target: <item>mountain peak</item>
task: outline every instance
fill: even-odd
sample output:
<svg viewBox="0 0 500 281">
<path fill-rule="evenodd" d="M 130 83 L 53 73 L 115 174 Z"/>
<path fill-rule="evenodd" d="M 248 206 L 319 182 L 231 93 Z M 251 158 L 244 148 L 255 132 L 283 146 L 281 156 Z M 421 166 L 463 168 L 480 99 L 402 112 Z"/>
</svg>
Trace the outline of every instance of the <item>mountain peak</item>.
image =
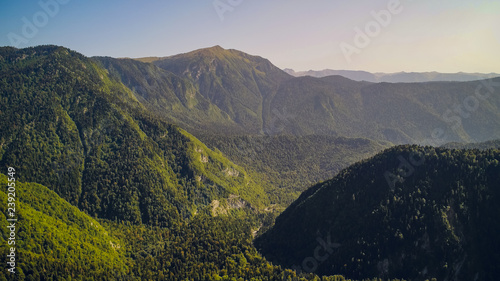
<svg viewBox="0 0 500 281">
<path fill-rule="evenodd" d="M 214 45 L 216 46 L 205 48 L 209 50 L 219 51 L 226 50 L 219 45 Z"/>
<path fill-rule="evenodd" d="M 173 58 L 184 57 L 192 58 L 195 57 L 222 57 L 227 55 L 229 51 L 223 48 L 219 45 L 215 45 L 215 46 L 204 48 L 194 50 L 189 52 L 176 55 L 168 57 L 162 58 L 161 59 Z"/>
</svg>

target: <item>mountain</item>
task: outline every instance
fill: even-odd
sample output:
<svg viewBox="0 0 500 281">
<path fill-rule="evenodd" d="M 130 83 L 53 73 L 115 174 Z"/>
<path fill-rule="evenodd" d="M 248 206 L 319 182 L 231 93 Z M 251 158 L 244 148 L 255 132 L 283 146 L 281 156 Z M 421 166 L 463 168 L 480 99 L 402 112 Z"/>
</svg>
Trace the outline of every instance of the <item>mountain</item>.
<svg viewBox="0 0 500 281">
<path fill-rule="evenodd" d="M 194 83 L 173 73 L 160 68 L 150 63 L 144 63 L 136 60 L 128 59 L 116 59 L 108 57 L 93 57 L 100 65 L 108 71 L 111 78 L 121 82 L 131 90 L 136 98 L 149 110 L 159 115 L 164 119 L 190 130 L 201 130 L 207 128 L 212 128 L 215 130 L 222 130 L 219 128 L 228 128 L 223 131 L 234 130 L 240 129 L 231 119 L 227 114 L 209 100 L 200 94 Z"/>
<path fill-rule="evenodd" d="M 497 80 L 465 82 L 401 83 L 394 84 L 359 82 L 337 76 L 318 78 L 306 77 L 292 78 L 285 75 L 266 60 L 234 50 L 226 50 L 218 46 L 166 58 L 150 58 L 137 60 L 104 58 L 96 58 L 111 75 L 131 89 L 137 99 L 149 110 L 158 114 L 192 132 L 212 149 L 220 151 L 248 171 L 257 171 L 260 178 L 274 186 L 270 200 L 275 203 L 291 202 L 309 185 L 332 177 L 341 169 L 383 149 L 368 143 L 357 147 L 355 139 L 361 138 L 393 143 L 413 143 L 439 145 L 452 141 L 463 142 L 484 141 L 500 137 L 500 121 L 499 98 L 494 87 Z M 256 108 L 269 108 L 269 114 L 252 119 L 251 124 L 238 121 L 236 117 L 248 114 L 248 108 L 233 104 L 236 97 L 246 100 L 253 100 L 253 113 L 257 112 Z M 354 141 L 352 145 L 335 145 L 336 140 L 345 136 Z M 274 86 L 268 92 L 251 86 L 260 83 Z M 264 69 L 266 81 L 256 80 L 253 74 Z M 218 82 L 214 87 L 208 86 L 214 81 Z M 475 90 L 482 86 L 478 96 Z M 299 148 L 291 151 L 289 147 Z M 184 86 L 175 86 L 177 82 Z"/>
<path fill-rule="evenodd" d="M 354 81 L 340 76 L 330 76 L 321 78 L 305 77 L 292 77 L 271 64 L 268 60 L 233 50 L 227 50 L 217 46 L 170 57 L 133 60 L 128 59 L 94 58 L 107 69 L 110 75 L 130 88 L 137 99 L 149 110 L 199 136 L 210 132 L 220 135 L 289 135 L 300 136 L 315 135 L 342 136 L 354 138 L 366 138 L 401 144 L 409 143 L 442 145 L 447 142 L 479 142 L 500 138 L 500 117 L 498 89 L 500 78 L 468 82 L 388 83 L 374 83 Z"/>
<path fill-rule="evenodd" d="M 325 274 L 339 273 L 351 278 L 364 278 L 375 276 L 386 279 L 395 277 L 416 280 L 425 280 L 434 276 L 440 280 L 496 280 L 500 272 L 497 265 L 500 261 L 498 236 L 500 232 L 498 223 L 500 216 L 498 184 L 500 180 L 500 150 L 451 150 L 440 148 L 409 146 L 398 146 L 349 167 L 330 180 L 316 185 L 307 190 L 277 218 L 274 226 L 255 241 L 256 245 L 266 257 L 274 263 L 304 271 Z"/>
<path fill-rule="evenodd" d="M 187 222 L 177 222 L 166 228 L 112 222 L 105 220 L 96 220 L 73 206 L 46 187 L 38 184 L 7 180 L 11 178 L 17 179 L 22 170 L 15 170 L 11 176 L 0 174 L 0 184 L 6 188 L 8 182 L 15 182 L 15 217 L 10 217 L 7 212 L 2 212 L 0 236 L 0 252 L 5 256 L 14 256 L 14 265 L 5 265 L 0 274 L 0 280 L 58 280 L 62 278 L 74 280 L 222 280 L 222 278 L 266 278 L 270 280 L 282 280 L 285 274 L 292 277 L 297 276 L 294 272 L 271 265 L 261 257 L 251 243 L 251 216 L 241 214 L 213 217 L 200 215 Z M 8 211 L 8 198 L 13 198 L 5 189 L 0 190 L 0 207 L 4 210 Z M 7 228 L 13 222 L 7 222 L 7 218 L 16 218 L 15 229 Z M 15 233 L 15 240 L 10 239 L 11 233 Z M 6 270 L 13 267 L 15 274 Z M 8 240 L 16 243 L 8 244 Z"/>
<path fill-rule="evenodd" d="M 500 74 L 494 73 L 485 74 L 481 73 L 463 73 L 465 72 L 453 73 L 425 72 L 409 72 L 387 73 L 372 73 L 364 71 L 338 70 L 327 69 L 318 71 L 313 70 L 296 72 L 292 69 L 285 69 L 284 71 L 293 76 L 297 77 L 308 76 L 320 78 L 328 76 L 339 75 L 357 81 L 364 81 L 376 83 L 384 82 L 393 83 L 405 83 L 428 82 L 449 81 L 464 82 L 487 79 L 495 77 L 500 77 Z"/>
<path fill-rule="evenodd" d="M 250 173 L 235 165 L 221 153 L 212 151 L 187 132 L 167 122 L 174 122 L 201 137 L 208 132 L 238 136 L 281 135 L 311 137 L 315 141 L 305 140 L 304 145 L 314 145 L 314 141 L 327 144 L 320 136 L 364 138 L 395 143 L 423 143 L 431 141 L 483 141 L 500 138 L 500 98 L 495 89 L 497 81 L 410 83 L 397 84 L 358 82 L 338 76 L 319 78 L 306 77 L 294 78 L 275 67 L 267 60 L 237 51 L 214 47 L 166 58 L 159 58 L 149 63 L 126 59 L 98 58 L 89 59 L 61 47 L 46 46 L 26 49 L 1 48 L 1 65 L 2 110 L 0 166 L 17 165 L 28 172 L 22 174 L 23 180 L 38 182 L 54 190 L 65 199 L 91 214 L 103 218 L 162 223 L 173 217 L 189 217 L 200 206 L 231 195 L 241 196 L 255 207 L 262 207 L 270 202 L 268 197 L 279 185 L 292 182 L 289 195 L 294 196 L 313 181 L 325 179 L 339 169 L 367 155 L 365 150 L 347 162 L 339 158 L 332 164 L 324 164 L 316 157 L 297 165 L 276 165 L 277 160 L 253 158 L 250 162 L 222 142 L 214 142 L 211 146 L 238 160 Z M 308 176 L 302 177 L 298 174 L 305 169 L 305 163 L 316 169 Z M 437 130 L 443 130 L 438 140 L 428 139 Z M 367 142 L 372 154 L 379 150 Z M 111 206 L 108 202 L 124 202 Z M 153 193 L 154 202 L 148 202 Z"/>
<path fill-rule="evenodd" d="M 208 117 L 214 126 L 206 126 L 201 130 L 192 130 L 197 137 L 205 132 L 221 132 L 220 128 L 225 128 L 224 134 L 236 135 L 249 134 L 273 135 L 280 134 L 300 136 L 309 135 L 324 135 L 374 139 L 400 144 L 408 143 L 427 144 L 436 131 L 441 132 L 439 138 L 440 145 L 446 142 L 477 142 L 500 138 L 500 117 L 498 89 L 500 78 L 468 82 L 388 83 L 358 82 L 338 76 L 330 76 L 322 78 L 304 77 L 293 78 L 274 66 L 267 60 L 234 50 L 226 50 L 218 46 L 165 58 L 157 58 L 151 62 L 161 68 L 190 81 L 203 97 L 209 100 L 213 107 L 227 114 L 235 127 L 231 128 L 226 122 Z M 167 114 L 172 110 L 164 109 Z"/>
<path fill-rule="evenodd" d="M 366 139 L 316 135 L 302 136 L 277 135 L 273 136 L 237 136 L 199 135 L 200 139 L 210 148 L 219 150 L 238 165 L 243 167 L 248 171 L 254 171 L 261 175 L 265 180 L 277 188 L 270 198 L 272 203 L 277 203 L 281 206 L 286 206 L 296 199 L 305 188 L 315 183 L 329 179 L 348 166 L 363 159 L 370 157 L 390 146 L 390 143 L 381 143 Z"/>
<path fill-rule="evenodd" d="M 311 76 L 312 77 L 321 78 L 329 76 L 342 76 L 352 80 L 359 81 L 374 82 L 372 83 L 381 82 L 388 82 L 386 81 L 379 81 L 379 77 L 375 74 L 369 72 L 363 71 L 339 70 L 334 70 L 328 69 L 317 71 L 312 70 L 296 72 L 292 69 L 287 69 L 284 71 L 295 77 Z"/>
<path fill-rule="evenodd" d="M 153 61 L 156 66 L 187 79 L 193 83 L 200 94 L 228 115 L 235 123 L 240 125 L 246 132 L 259 133 L 265 125 L 265 121 L 271 113 L 271 109 L 267 107 L 268 102 L 273 96 L 281 82 L 293 78 L 266 60 L 258 56 L 254 56 L 235 50 L 226 50 L 218 46 L 214 47 L 198 50 L 184 54 L 163 58 Z"/>
<path fill-rule="evenodd" d="M 0 133 L 0 166 L 2 171 L 11 166 L 19 170 L 19 180 L 40 183 L 50 188 L 67 201 L 94 217 L 156 225 L 168 225 L 179 219 L 192 216 L 201 207 L 209 205 L 215 200 L 238 196 L 254 208 L 262 208 L 268 201 L 264 189 L 265 185 L 257 182 L 240 167 L 232 163 L 219 152 L 213 152 L 187 132 L 162 120 L 149 112 L 132 91 L 118 81 L 111 78 L 96 62 L 68 49 L 55 46 L 42 46 L 28 49 L 0 48 L 0 87 L 1 91 L 0 108 Z"/>
<path fill-rule="evenodd" d="M 211 217 L 201 213 L 190 221 L 173 223 L 169 228 L 112 222 L 108 220 L 98 220 L 77 209 L 48 188 L 35 183 L 26 183 L 15 180 L 16 201 L 15 244 L 8 245 L 11 230 L 8 212 L 2 213 L 2 220 L 0 224 L 0 252 L 5 256 L 12 255 L 11 248 L 15 248 L 15 275 L 6 270 L 12 267 L 8 263 L 0 273 L 0 280 L 51 280 L 55 279 L 88 280 L 219 280 L 244 278 L 244 280 L 283 280 L 300 277 L 300 280 L 317 280 L 318 276 L 311 274 L 302 274 L 270 264 L 253 248 L 251 230 L 255 225 L 251 214 L 245 213 L 240 210 L 231 210 L 232 214 Z M 7 189 L 1 189 L 0 194 L 0 207 L 4 210 L 8 210 L 9 195 Z M 5 187 L 11 178 L 17 179 L 21 171 L 16 170 L 8 176 L 0 173 L 0 184 Z M 346 280 L 341 276 L 323 277 L 324 281 L 339 281 Z"/>
<path fill-rule="evenodd" d="M 15 248 L 14 255 L 14 265 L 5 265 L 0 273 L 0 280 L 22 280 L 30 275 L 35 280 L 48 280 L 59 277 L 72 275 L 76 278 L 84 276 L 98 279 L 109 278 L 126 273 L 125 257 L 118 239 L 109 235 L 105 228 L 97 221 L 62 199 L 54 192 L 43 186 L 33 183 L 24 183 L 17 181 L 8 181 L 8 179 L 17 179 L 21 170 L 14 170 L 9 177 L 0 173 L 0 185 L 6 187 L 8 182 L 15 182 L 15 196 L 8 195 L 7 188 L 0 190 L 0 205 L 2 209 L 1 222 L 0 249 L 3 256 L 12 255 L 11 248 Z M 15 198 L 15 216 L 8 216 L 7 209 L 13 207 L 8 202 L 8 197 Z M 6 219 L 18 219 L 14 224 L 14 228 L 6 228 L 12 224 Z M 15 275 L 6 269 L 14 267 Z M 9 240 L 11 233 L 15 233 L 15 239 Z M 6 174 L 9 170 L 4 170 Z"/>
<path fill-rule="evenodd" d="M 232 209 L 232 215 L 208 216 L 202 212 L 188 221 L 175 223 L 167 228 L 114 222 L 93 218 L 73 206 L 46 187 L 35 183 L 26 183 L 15 180 L 16 203 L 16 244 L 8 245 L 10 234 L 8 212 L 2 214 L 0 233 L 0 251 L 4 256 L 11 255 L 10 247 L 15 247 L 15 275 L 7 271 L 10 265 L 6 265 L 0 273 L 0 280 L 51 280 L 64 278 L 74 280 L 236 280 L 285 280 L 289 278 L 293 280 L 318 280 L 318 276 L 313 274 L 302 274 L 270 264 L 257 251 L 252 244 L 251 228 L 256 226 L 251 214 Z M 9 194 L 3 188 L 0 192 L 0 206 L 4 210 L 8 210 Z M 16 170 L 12 176 L 0 175 L 0 184 L 6 187 L 10 177 L 17 178 L 20 171 Z M 332 276 L 321 279 L 327 281 L 346 281 L 342 276 Z"/>
<path fill-rule="evenodd" d="M 281 83 L 269 106 L 279 112 L 285 111 L 294 117 L 280 123 L 282 134 L 303 135 L 315 134 L 367 138 L 387 141 L 397 144 L 411 143 L 428 144 L 432 135 L 443 144 L 450 141 L 469 142 L 479 142 L 500 138 L 500 98 L 498 86 L 500 82 L 500 78 L 470 82 L 389 83 L 380 83 L 358 82 L 339 76 L 331 76 L 323 78 L 303 77 L 291 79 Z"/>
<path fill-rule="evenodd" d="M 153 64 L 129 59 L 115 59 L 107 57 L 93 57 L 97 62 L 109 72 L 111 78 L 121 82 L 129 88 L 137 99 L 150 111 L 192 132 L 213 150 L 217 149 L 247 171 L 254 170 L 266 182 L 279 189 L 279 192 L 272 191 L 272 202 L 284 206 L 294 200 L 304 188 L 316 182 L 330 178 L 341 169 L 367 156 L 371 156 L 385 148 L 370 140 L 350 139 L 327 136 L 292 136 L 282 135 L 274 138 L 272 134 L 279 135 L 280 125 L 276 122 L 261 130 L 265 131 L 266 135 L 233 121 L 226 112 L 200 94 L 198 82 L 192 80 L 189 76 L 181 77 L 174 73 L 160 68 Z M 191 62 L 195 58 L 209 56 L 218 57 L 217 63 L 231 69 L 231 73 L 243 72 L 240 76 L 246 76 L 261 64 L 270 69 L 265 76 L 272 77 L 277 74 L 284 75 L 263 59 L 232 50 L 225 50 L 219 47 L 215 47 L 182 55 L 186 61 Z M 244 80 L 239 77 L 235 78 L 222 75 L 230 83 L 237 84 Z M 145 61 L 167 63 L 166 59 L 157 58 Z M 236 94 L 227 92 L 225 98 L 233 98 Z M 233 60 L 237 61 L 234 66 L 226 66 Z M 240 150 L 242 149 L 251 151 L 252 155 Z M 292 153 L 289 147 L 297 147 Z M 249 62 L 251 66 L 241 66 Z M 224 136 L 228 131 L 230 136 Z M 244 82 L 250 84 L 256 82 Z"/>
<path fill-rule="evenodd" d="M 307 186 L 330 177 L 343 168 L 395 143 L 426 142 L 430 134 L 438 135 L 434 142 L 499 139 L 497 79 L 471 82 L 397 84 L 358 82 L 339 76 L 294 78 L 274 66 L 266 59 L 217 46 L 171 57 L 133 60 L 102 57 L 89 58 L 63 47 L 41 46 L 25 49 L 0 47 L 0 173 L 15 167 L 18 193 L 20 280 L 55 279 L 62 276 L 67 279 L 170 280 L 319 280 L 315 273 L 297 272 L 268 262 L 252 244 L 253 238 L 271 227 L 277 214 Z M 490 277 L 498 260 L 493 250 L 499 245 L 476 238 L 498 235 L 495 222 L 498 210 L 491 202 L 497 195 L 490 185 L 498 182 L 498 158 L 495 150 L 475 151 L 428 149 L 429 164 L 401 172 L 397 156 L 418 148 L 392 148 L 376 158 L 386 165 L 365 161 L 341 172 L 336 178 L 308 189 L 257 242 L 271 260 L 284 264 L 303 255 L 286 248 L 285 261 L 281 260 L 282 242 L 309 251 L 303 271 L 316 259 L 317 242 L 342 252 L 334 263 L 347 266 L 331 270 L 319 264 L 318 273 L 369 277 L 380 276 L 380 272 L 370 267 L 375 260 L 385 277 L 426 276 L 450 276 L 456 272 L 469 279 Z M 318 236 L 330 227 L 330 221 L 318 221 L 331 211 L 323 202 L 332 199 L 339 204 L 341 236 Z M 422 237 L 422 224 L 428 230 L 433 252 L 423 248 L 421 255 L 408 261 L 409 245 Z M 366 188 L 385 181 L 384 173 L 389 170 L 397 197 L 385 190 L 379 194 Z M 393 235 L 394 248 L 380 248 L 384 256 L 374 258 L 377 246 Z M 345 177 L 356 184 L 355 200 L 341 183 Z M 413 212 L 416 208 L 425 216 L 414 219 L 420 224 L 408 230 Z M 286 235 L 280 230 L 289 220 L 299 227 Z M 367 265 L 359 250 L 364 241 L 369 241 Z M 387 220 L 374 220 L 370 215 L 374 205 L 382 202 L 384 207 L 373 215 Z M 10 234 L 3 220 L 0 240 L 5 242 Z M 418 275 L 409 265 L 413 260 L 426 274 Z M 379 236 L 370 239 L 359 228 L 366 227 Z M 428 167 L 420 185 L 417 168 Z M 422 268 L 424 258 L 433 261 L 437 267 Z M 404 194 L 416 186 L 419 190 L 409 200 Z M 343 276 L 334 275 L 321 280 L 345 280 Z M 446 194 L 431 191 L 457 186 Z M 354 223 L 366 217 L 370 219 L 361 226 Z M 0 191 L 6 209 L 8 195 Z M 1 252 L 6 254 L 10 249 L 2 242 Z M 5 186 L 7 178 L 0 174 L 0 183 Z M 278 238 L 275 248 L 266 243 Z M 406 174 L 415 174 L 403 182 Z"/>
</svg>

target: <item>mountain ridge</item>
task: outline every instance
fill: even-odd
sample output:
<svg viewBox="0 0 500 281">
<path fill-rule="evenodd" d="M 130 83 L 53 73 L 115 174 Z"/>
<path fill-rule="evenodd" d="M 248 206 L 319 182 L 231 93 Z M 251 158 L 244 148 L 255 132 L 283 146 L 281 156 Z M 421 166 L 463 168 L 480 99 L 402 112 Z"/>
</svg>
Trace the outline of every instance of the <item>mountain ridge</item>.
<svg viewBox="0 0 500 281">
<path fill-rule="evenodd" d="M 317 281 L 318 276 L 300 271 L 311 271 L 320 274 L 341 274 L 356 278 L 432 278 L 491 278 L 498 260 L 493 251 L 499 242 L 486 242 L 490 224 L 495 238 L 498 208 L 496 203 L 499 168 L 498 141 L 472 145 L 448 143 L 450 147 L 480 148 L 485 150 L 463 150 L 409 146 L 393 147 L 367 160 L 361 160 L 394 143 L 418 142 L 439 128 L 452 136 L 439 136 L 435 142 L 498 138 L 500 100 L 495 88 L 499 79 L 470 82 L 382 83 L 359 82 L 340 76 L 292 78 L 263 58 L 217 47 L 148 62 L 104 57 L 89 58 L 61 46 L 40 46 L 24 49 L 0 48 L 0 133 L 0 168 L 16 166 L 27 212 L 43 220 L 43 227 L 48 230 L 39 248 L 30 250 L 51 260 L 36 259 L 28 274 L 36 279 L 36 272 L 64 253 L 64 239 L 49 240 L 57 229 L 46 224 L 71 225 L 71 216 L 78 217 L 84 228 L 69 230 L 88 235 L 86 226 L 95 222 L 114 232 L 110 244 L 102 228 L 90 250 L 106 252 L 125 268 L 98 268 L 108 274 L 116 272 L 121 277 L 133 273 L 136 279 L 220 279 L 268 277 L 271 281 L 299 277 Z M 259 255 L 252 243 L 253 235 L 263 233 L 256 242 L 272 260 L 298 269 L 298 273 L 270 264 Z M 274 216 L 307 185 L 331 176 L 337 175 L 308 189 L 282 213 L 271 230 Z M 67 268 L 60 264 L 56 268 L 85 274 L 81 256 Z M 119 240 L 127 242 L 125 254 L 116 256 L 113 249 Z M 410 254 L 416 240 L 421 247 L 417 258 Z M 60 211 L 50 209 L 55 204 L 42 205 L 44 198 L 53 199 Z M 315 252 L 325 245 L 328 255 L 317 258 Z M 343 276 L 330 276 L 323 280 L 344 280 Z M 30 209 L 42 209 L 49 214 L 35 213 Z M 22 182 L 36 182 L 46 187 Z M 67 235 L 74 242 L 79 238 Z"/>
<path fill-rule="evenodd" d="M 496 267 L 499 258 L 494 249 L 498 248 L 498 241 L 494 239 L 500 231 L 497 222 L 500 214 L 497 203 L 500 168 L 500 153 L 499 149 L 479 150 L 462 150 L 412 146 L 398 146 L 386 150 L 369 159 L 357 163 L 342 171 L 335 177 L 308 189 L 277 218 L 274 227 L 256 239 L 256 245 L 266 257 L 275 263 L 308 272 L 327 275 L 335 272 L 351 278 L 367 278 L 375 275 L 381 278 L 403 278 L 413 280 L 425 280 L 431 277 L 447 280 L 494 280 L 499 273 Z"/>
<path fill-rule="evenodd" d="M 1 138 L 0 167 L 15 166 L 21 169 L 20 180 L 35 182 L 46 185 L 66 200 L 95 217 L 157 225 L 167 225 L 178 219 L 192 216 L 199 206 L 207 206 L 214 200 L 228 197 L 232 194 L 240 196 L 257 209 L 267 200 L 264 189 L 266 185 L 257 182 L 240 167 L 236 165 L 219 153 L 212 151 L 190 134 L 176 126 L 162 120 L 149 112 L 132 91 L 111 77 L 94 61 L 68 49 L 56 46 L 42 46 L 28 49 L 0 49 L 1 62 L 0 83 L 2 94 L 0 117 L 5 121 L 0 124 Z"/>
<path fill-rule="evenodd" d="M 465 82 L 500 77 L 500 74 L 496 73 L 468 73 L 464 72 L 450 73 L 443 73 L 434 71 L 430 72 L 404 72 L 406 71 L 391 73 L 374 72 L 376 73 L 358 70 L 335 70 L 331 69 L 317 70 L 301 71 L 297 72 L 288 68 L 283 70 L 292 76 L 297 77 L 308 76 L 320 78 L 335 75 L 340 75 L 356 81 L 365 81 L 375 83 L 385 82 L 392 83 L 404 83 L 427 82 L 449 82 L 453 81 L 460 82 Z"/>
<path fill-rule="evenodd" d="M 224 50 L 222 46 L 185 53 L 156 60 L 150 63 L 183 79 L 210 105 L 216 115 L 189 112 L 197 120 L 183 120 L 173 117 L 196 135 L 208 131 L 234 135 L 250 134 L 255 135 L 274 135 L 278 134 L 301 135 L 323 135 L 355 137 L 367 137 L 371 139 L 387 141 L 397 144 L 411 143 L 424 144 L 432 135 L 435 130 L 444 130 L 445 142 L 457 141 L 462 142 L 484 141 L 499 138 L 500 117 L 498 113 L 498 89 L 494 89 L 497 79 L 463 82 L 389 83 L 360 82 L 338 76 L 329 76 L 320 78 L 308 77 L 292 77 L 274 66 L 267 60 L 257 56 L 252 56 L 236 50 Z M 492 94 L 486 99 L 479 99 L 474 96 L 478 87 L 484 87 L 486 83 Z M 470 101 L 478 103 L 467 105 L 473 112 L 460 112 L 459 107 Z M 485 120 L 488 128 L 483 130 L 477 125 Z M 172 117 L 176 113 L 169 110 L 162 110 Z M 456 128 L 457 122 L 461 124 L 463 128 Z M 483 110 L 474 110 L 480 105 Z M 156 107 L 156 111 L 162 111 L 161 107 Z M 148 88 L 143 82 L 140 87 Z M 405 120 L 397 120 L 400 116 Z"/>
</svg>

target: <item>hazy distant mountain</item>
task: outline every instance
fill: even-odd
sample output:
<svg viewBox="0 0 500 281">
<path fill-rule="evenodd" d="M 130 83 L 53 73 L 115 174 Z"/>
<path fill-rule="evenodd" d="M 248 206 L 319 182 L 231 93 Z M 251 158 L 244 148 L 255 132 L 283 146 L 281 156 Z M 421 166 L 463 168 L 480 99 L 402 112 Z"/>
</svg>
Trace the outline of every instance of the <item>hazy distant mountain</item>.
<svg viewBox="0 0 500 281">
<path fill-rule="evenodd" d="M 500 74 L 492 73 L 487 74 L 479 73 L 465 73 L 461 72 L 457 73 L 422 72 L 410 72 L 388 73 L 372 73 L 364 71 L 338 70 L 334 70 L 328 69 L 317 71 L 312 70 L 296 72 L 291 69 L 285 69 L 284 71 L 293 76 L 297 77 L 308 76 L 317 77 L 319 78 L 334 75 L 339 75 L 356 81 L 379 82 L 401 83 L 422 82 L 445 81 L 459 81 L 464 82 L 491 78 L 496 77 L 500 77 Z"/>
<path fill-rule="evenodd" d="M 483 81 L 461 82 L 393 83 L 373 83 L 356 81 L 339 76 L 329 76 L 321 78 L 307 77 L 294 77 L 279 69 L 265 59 L 234 50 L 228 50 L 215 46 L 169 57 L 138 59 L 149 63 L 127 60 L 122 60 L 103 64 L 107 69 L 121 78 L 122 82 L 137 92 L 151 110 L 159 112 L 194 132 L 223 132 L 227 135 L 255 134 L 324 135 L 368 138 L 396 143 L 424 143 L 436 130 L 443 131 L 440 142 L 476 142 L 500 138 L 500 97 L 497 93 L 500 89 L 488 86 L 488 98 L 482 99 L 475 97 L 476 87 L 482 87 L 481 92 L 487 91 Z M 358 80 L 376 80 L 379 74 L 346 71 L 356 75 Z M 438 77 L 430 74 L 426 77 Z M 399 77 L 395 74 L 392 79 Z"/>
<path fill-rule="evenodd" d="M 338 70 L 332 70 L 328 69 L 319 71 L 313 71 L 313 70 L 297 72 L 291 69 L 285 69 L 284 71 L 293 76 L 298 77 L 309 76 L 313 77 L 320 78 L 328 76 L 339 75 L 356 81 L 379 82 L 376 75 L 369 72 L 363 71 Z"/>
<path fill-rule="evenodd" d="M 472 81 L 491 78 L 500 77 L 500 74 L 492 73 L 488 74 L 476 73 L 465 73 L 461 72 L 457 73 L 441 73 L 435 72 L 415 73 L 411 72 L 411 73 L 402 72 L 400 73 L 395 73 L 391 74 L 381 75 L 378 82 L 390 82 L 394 83 L 405 82 L 421 82 L 444 81 Z"/>
<path fill-rule="evenodd" d="M 448 142 L 452 141 L 475 142 L 500 138 L 500 97 L 499 78 L 488 81 L 462 82 L 395 83 L 380 83 L 358 82 L 339 76 L 329 76 L 323 78 L 303 77 L 287 80 L 281 84 L 269 107 L 280 111 L 285 109 L 295 116 L 292 122 L 288 122 L 283 129 L 284 133 L 298 135 L 320 134 L 359 137 L 367 137 L 372 139 L 385 140 L 395 143 L 424 143 L 436 132 L 440 132 L 440 141 Z M 491 83 L 491 93 L 486 88 L 487 83 Z M 485 98 L 479 98 L 483 93 Z M 481 91 L 476 92 L 479 86 Z"/>
</svg>

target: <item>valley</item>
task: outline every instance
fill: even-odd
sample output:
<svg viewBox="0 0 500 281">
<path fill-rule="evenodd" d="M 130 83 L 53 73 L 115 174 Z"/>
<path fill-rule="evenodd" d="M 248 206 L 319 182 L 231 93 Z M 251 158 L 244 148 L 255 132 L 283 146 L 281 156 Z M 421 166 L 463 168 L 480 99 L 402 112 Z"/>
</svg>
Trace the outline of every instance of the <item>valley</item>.
<svg viewBox="0 0 500 281">
<path fill-rule="evenodd" d="M 264 58 L 217 46 L 172 56 L 135 59 L 85 56 L 62 46 L 46 45 L 21 49 L 10 47 L 0 47 L 0 183 L 6 187 L 8 166 L 16 168 L 19 208 L 18 280 L 56 280 L 60 275 L 79 280 L 327 280 L 434 280 L 494 280 L 498 274 L 498 206 L 500 118 L 500 78 L 456 82 L 442 81 L 402 83 L 355 81 L 342 76 L 294 77 Z M 6 217 L 2 221 L 2 252 L 8 253 Z M 2 208 L 7 209 L 7 192 L 1 190 Z M 413 159 L 420 165 L 409 165 L 400 159 Z M 6 271 L 0 273 L 0 280 L 7 280 Z"/>
</svg>

